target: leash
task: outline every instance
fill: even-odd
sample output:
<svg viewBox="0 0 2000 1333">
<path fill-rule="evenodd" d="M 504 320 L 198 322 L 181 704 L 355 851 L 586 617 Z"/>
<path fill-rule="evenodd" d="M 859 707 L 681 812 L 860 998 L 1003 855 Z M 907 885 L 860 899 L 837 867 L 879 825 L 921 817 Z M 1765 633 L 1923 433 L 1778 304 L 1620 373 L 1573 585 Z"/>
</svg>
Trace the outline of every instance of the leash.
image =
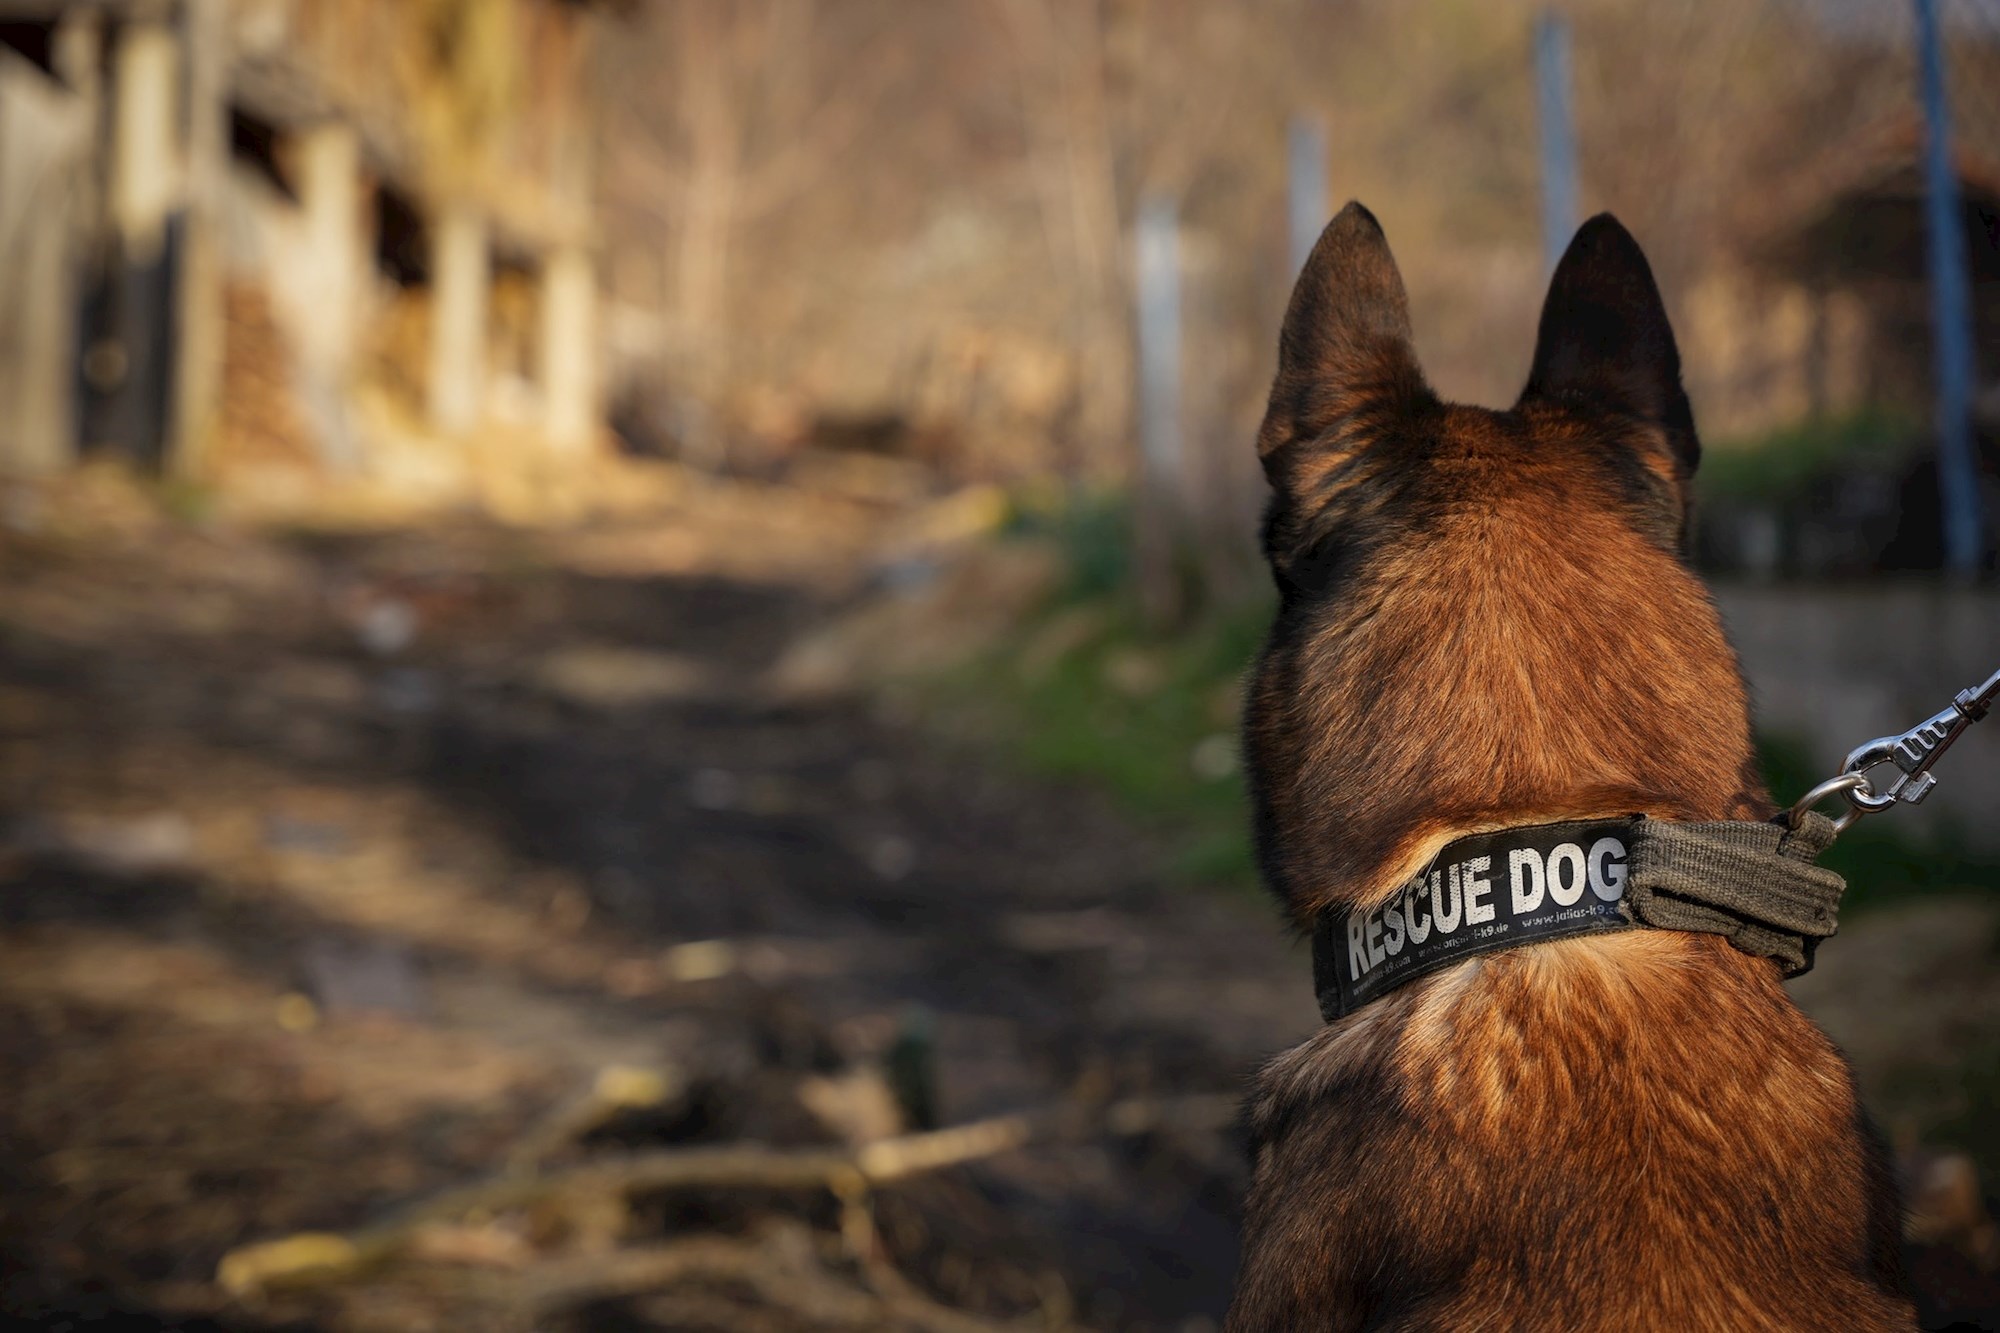
<svg viewBox="0 0 2000 1333">
<path fill-rule="evenodd" d="M 1788 812 L 1767 823 L 1736 821 L 1685 823 L 1635 816 L 1519 827 L 1457 838 L 1386 902 L 1364 913 L 1345 906 L 1322 911 L 1312 932 L 1315 987 L 1323 1016 L 1330 1022 L 1427 973 L 1480 954 L 1563 938 L 1647 928 L 1719 934 L 1744 953 L 1775 960 L 1787 978 L 1810 971 L 1818 943 L 1835 933 L 1844 879 L 1814 862 L 1838 836 L 1866 814 L 1923 801 L 1938 784 L 1932 767 L 1950 745 L 2000 700 L 2000 670 L 1981 686 L 1959 692 L 1948 707 L 1904 733 L 1869 741 L 1850 752 L 1840 773 L 1809 790 Z M 1849 807 L 1836 819 L 1812 808 L 1838 793 Z M 1879 792 L 1870 773 L 1892 763 L 1899 774 Z"/>
<path fill-rule="evenodd" d="M 1849 753 L 1840 773 L 1810 789 L 1792 808 L 1790 816 L 1795 823 L 1806 811 L 1838 792 L 1850 808 L 1833 822 L 1836 832 L 1843 832 L 1863 816 L 1892 808 L 1896 803 L 1920 804 L 1936 786 L 1937 778 L 1930 770 L 1937 760 L 1971 725 L 1987 716 L 2000 692 L 1999 669 L 1980 686 L 1960 691 L 1946 708 L 1906 732 L 1866 742 Z M 1885 764 L 1892 764 L 1901 772 L 1886 790 L 1878 793 L 1868 773 Z"/>
</svg>

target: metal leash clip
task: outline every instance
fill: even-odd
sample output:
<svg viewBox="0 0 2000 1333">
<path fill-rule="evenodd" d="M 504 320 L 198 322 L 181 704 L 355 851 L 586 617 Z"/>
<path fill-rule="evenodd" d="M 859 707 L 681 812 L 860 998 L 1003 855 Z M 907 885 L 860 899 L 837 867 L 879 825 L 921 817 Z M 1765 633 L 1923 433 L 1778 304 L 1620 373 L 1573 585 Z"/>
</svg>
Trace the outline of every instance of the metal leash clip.
<svg viewBox="0 0 2000 1333">
<path fill-rule="evenodd" d="M 1788 818 L 1795 826 L 1806 810 L 1835 793 L 1842 794 L 1850 808 L 1834 821 L 1836 832 L 1843 832 L 1865 814 L 1886 810 L 1899 803 L 1920 804 L 1937 784 L 1936 776 L 1930 771 L 1935 762 L 1970 725 L 1986 716 L 2000 694 L 2000 670 L 1978 687 L 1960 691 L 1946 708 L 1904 733 L 1870 740 L 1850 752 L 1840 774 L 1814 787 L 1793 806 Z M 1876 791 L 1869 772 L 1891 763 L 1900 773 L 1885 790 Z"/>
</svg>

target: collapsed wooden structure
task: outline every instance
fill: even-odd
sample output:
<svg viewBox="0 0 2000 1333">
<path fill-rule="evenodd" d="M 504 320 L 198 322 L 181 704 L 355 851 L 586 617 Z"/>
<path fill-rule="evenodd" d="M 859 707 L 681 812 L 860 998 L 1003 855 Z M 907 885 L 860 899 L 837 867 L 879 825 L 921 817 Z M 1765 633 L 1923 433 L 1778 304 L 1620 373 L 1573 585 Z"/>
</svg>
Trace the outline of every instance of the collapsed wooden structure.
<svg viewBox="0 0 2000 1333">
<path fill-rule="evenodd" d="M 0 474 L 57 472 L 93 451 L 123 455 L 139 465 L 204 478 L 244 453 L 324 476 L 395 470 L 409 441 L 464 438 L 494 427 L 554 465 L 592 447 L 602 412 L 592 56 L 608 7 L 569 0 L 0 0 L 0 254 Z"/>
</svg>

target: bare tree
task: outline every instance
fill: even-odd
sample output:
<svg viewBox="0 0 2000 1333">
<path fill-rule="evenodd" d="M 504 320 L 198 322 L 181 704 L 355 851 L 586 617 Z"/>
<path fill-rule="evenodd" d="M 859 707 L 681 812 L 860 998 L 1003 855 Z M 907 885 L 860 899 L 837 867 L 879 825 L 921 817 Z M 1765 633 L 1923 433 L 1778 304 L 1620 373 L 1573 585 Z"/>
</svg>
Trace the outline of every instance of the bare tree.
<svg viewBox="0 0 2000 1333">
<path fill-rule="evenodd" d="M 618 75 L 625 85 L 616 101 L 625 120 L 616 135 L 613 175 L 632 201 L 657 221 L 667 241 L 667 308 L 674 371 L 697 399 L 712 405 L 729 380 L 737 244 L 744 229 L 832 178 L 875 109 L 872 94 L 881 84 L 883 56 L 858 39 L 854 14 L 813 0 L 668 0 L 647 7 Z M 721 460 L 721 431 L 690 419 L 688 445 L 712 462 Z"/>
<path fill-rule="evenodd" d="M 1102 476 L 1123 474 L 1132 419 L 1132 351 L 1126 312 L 1130 290 L 1126 269 L 1130 252 L 1118 190 L 1104 0 L 996 0 L 1014 44 L 1028 151 L 1051 256 L 1068 289 L 1070 333 L 1079 363 L 1077 429 L 1084 471 Z"/>
</svg>

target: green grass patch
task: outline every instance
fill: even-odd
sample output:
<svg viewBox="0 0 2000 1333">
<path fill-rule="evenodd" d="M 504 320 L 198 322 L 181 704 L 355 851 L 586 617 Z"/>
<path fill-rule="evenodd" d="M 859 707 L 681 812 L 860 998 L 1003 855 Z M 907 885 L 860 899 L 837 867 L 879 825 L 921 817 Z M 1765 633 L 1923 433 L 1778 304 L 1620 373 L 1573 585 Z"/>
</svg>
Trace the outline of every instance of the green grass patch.
<svg viewBox="0 0 2000 1333">
<path fill-rule="evenodd" d="M 1239 684 L 1269 621 L 1269 606 L 1253 605 L 1213 614 L 1170 634 L 1149 633 L 1128 604 L 1115 595 L 1065 598 L 997 653 L 940 683 L 941 700 L 960 713 L 984 714 L 982 729 L 1034 771 L 1106 790 L 1130 813 L 1160 829 L 1170 872 L 1190 882 L 1249 886 L 1255 878 L 1238 752 Z"/>
<path fill-rule="evenodd" d="M 1696 477 L 1696 490 L 1701 497 L 1772 501 L 1797 497 L 1817 479 L 1907 454 L 1924 433 L 1921 423 L 1886 409 L 1872 408 L 1847 414 L 1811 419 L 1757 436 L 1719 443 L 1705 449 Z"/>
<path fill-rule="evenodd" d="M 1006 535 L 1050 540 L 1062 551 L 1068 575 L 1061 599 L 1069 602 L 1099 599 L 1115 601 L 1126 594 L 1131 570 L 1133 515 L 1130 496 L 1121 491 L 1101 490 L 1072 495 L 1056 490 L 1045 492 L 1022 492 L 1014 495 Z"/>
<path fill-rule="evenodd" d="M 1238 747 L 1241 682 L 1271 620 L 1268 597 L 1208 610 L 1170 631 L 1149 630 L 1137 610 L 1129 583 L 1131 508 L 1123 496 L 1106 494 L 1065 501 L 1018 501 L 1011 532 L 1056 544 L 1070 574 L 1049 606 L 1009 636 L 1003 648 L 936 682 L 925 691 L 939 719 L 1033 771 L 1108 792 L 1131 815 L 1159 831 L 1165 872 L 1185 882 L 1248 888 L 1256 882 Z"/>
<path fill-rule="evenodd" d="M 1248 887 L 1256 881 L 1238 749 L 1239 686 L 1269 623 L 1271 609 L 1265 601 L 1212 614 L 1171 635 L 1148 634 L 1131 608 L 1116 597 L 1065 597 L 997 653 L 937 683 L 937 699 L 1033 771 L 1109 791 L 1131 815 L 1155 822 L 1167 839 L 1169 868 L 1186 881 Z M 1971 846 L 1961 830 L 1948 825 L 1919 838 L 1904 824 L 1915 812 L 1891 811 L 1861 820 L 1828 849 L 1821 861 L 1849 881 L 1842 911 L 1852 915 L 1939 893 L 2000 893 L 2000 857 Z M 1758 756 L 1770 789 L 1781 802 L 1803 792 L 1824 776 L 1802 745 L 1784 737 L 1762 737 Z"/>
<path fill-rule="evenodd" d="M 1250 887 L 1256 879 L 1238 751 L 1240 684 L 1269 623 L 1271 608 L 1264 600 L 1208 615 L 1171 634 L 1150 634 L 1120 595 L 1070 593 L 1011 638 L 1006 648 L 934 684 L 934 701 L 1030 770 L 1107 791 L 1131 814 L 1161 829 L 1168 869 L 1187 882 Z M 2000 857 L 1974 848 L 1957 828 L 1947 826 L 1917 838 L 1906 823 L 1915 812 L 1891 811 L 1865 819 L 1843 834 L 1821 859 L 1850 884 L 1842 909 L 1849 914 L 1895 905 L 1916 896 L 1960 892 L 2000 894 Z M 1798 795 L 1824 777 L 1803 746 L 1785 737 L 1762 737 L 1758 754 L 1769 788 L 1780 801 Z"/>
<path fill-rule="evenodd" d="M 1241 681 L 1262 641 L 1273 610 L 1269 596 L 1211 609 L 1171 632 L 1148 631 L 1133 604 L 1128 578 L 1130 507 L 1122 496 L 1107 494 L 1066 501 L 1017 502 L 1013 532 L 1055 542 L 1071 573 L 1052 604 L 1009 636 L 1003 648 L 927 687 L 937 717 L 1033 771 L 1109 792 L 1129 813 L 1161 830 L 1167 870 L 1186 882 L 1249 887 L 1257 882 L 1238 749 Z M 1869 912 L 1922 894 L 2000 891 L 2000 857 L 1976 849 L 1952 826 L 1913 832 L 1913 812 L 1885 812 L 1855 824 L 1822 858 L 1850 883 L 1843 910 Z M 1790 800 L 1825 776 L 1801 744 L 1783 736 L 1759 738 L 1760 765 L 1776 799 Z M 1797 436 L 1789 468 L 1807 457 L 1824 458 L 1849 434 L 1858 441 L 1863 428 L 1858 418 L 1822 437 Z"/>
</svg>

